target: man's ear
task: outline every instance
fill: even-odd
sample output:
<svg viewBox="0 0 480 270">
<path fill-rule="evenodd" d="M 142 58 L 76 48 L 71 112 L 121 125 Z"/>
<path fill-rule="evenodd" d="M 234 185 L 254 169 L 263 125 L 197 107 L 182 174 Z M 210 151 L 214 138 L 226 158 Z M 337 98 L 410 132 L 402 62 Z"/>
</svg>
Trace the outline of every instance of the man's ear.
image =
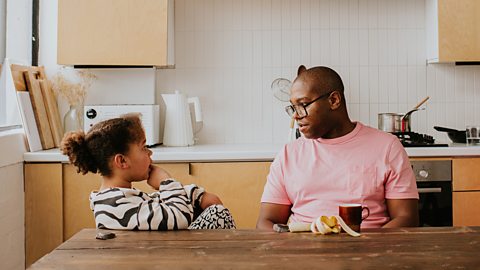
<svg viewBox="0 0 480 270">
<path fill-rule="evenodd" d="M 303 72 L 307 70 L 305 66 L 304 65 L 300 65 L 297 70 L 297 77 L 299 75 Z"/>
<path fill-rule="evenodd" d="M 335 91 L 334 92 L 333 91 L 329 97 L 329 101 L 331 110 L 336 110 L 341 106 L 342 102 L 342 97 L 340 93 L 341 92 Z"/>
<path fill-rule="evenodd" d="M 121 154 L 116 154 L 113 158 L 113 165 L 118 168 L 123 169 L 124 169 L 128 168 L 128 164 L 127 160 L 125 156 Z"/>
</svg>

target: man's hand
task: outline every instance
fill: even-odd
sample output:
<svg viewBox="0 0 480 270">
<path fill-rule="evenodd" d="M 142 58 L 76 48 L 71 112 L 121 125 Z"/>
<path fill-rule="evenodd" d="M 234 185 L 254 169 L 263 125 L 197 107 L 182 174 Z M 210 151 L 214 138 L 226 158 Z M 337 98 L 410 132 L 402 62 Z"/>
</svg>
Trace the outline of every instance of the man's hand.
<svg viewBox="0 0 480 270">
<path fill-rule="evenodd" d="M 212 205 L 219 204 L 223 204 L 219 197 L 216 195 L 212 193 L 204 192 L 202 196 L 200 206 L 202 210 Z"/>
<path fill-rule="evenodd" d="M 150 186 L 156 190 L 159 190 L 160 184 L 163 181 L 169 178 L 171 178 L 171 175 L 165 170 L 158 166 L 152 165 L 150 165 L 150 169 L 149 176 L 147 182 Z"/>
<path fill-rule="evenodd" d="M 386 199 L 386 203 L 389 214 L 391 219 L 388 223 L 383 226 L 383 228 L 411 227 L 419 226 L 418 203 L 418 199 Z"/>
<path fill-rule="evenodd" d="M 257 221 L 256 228 L 263 230 L 273 230 L 273 224 L 286 224 L 291 214 L 291 205 L 286 205 L 267 203 L 262 203 L 261 205 L 259 217 Z"/>
</svg>

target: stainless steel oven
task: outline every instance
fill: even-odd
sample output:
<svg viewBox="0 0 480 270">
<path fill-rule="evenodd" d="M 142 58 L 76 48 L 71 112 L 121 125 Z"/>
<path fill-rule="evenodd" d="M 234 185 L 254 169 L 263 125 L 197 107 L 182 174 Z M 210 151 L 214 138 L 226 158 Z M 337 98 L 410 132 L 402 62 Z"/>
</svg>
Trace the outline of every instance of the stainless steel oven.
<svg viewBox="0 0 480 270">
<path fill-rule="evenodd" d="M 424 161 L 411 161 L 412 167 L 416 177 L 417 186 L 419 194 L 419 208 L 420 226 L 452 226 L 452 164 L 451 160 L 426 160 Z"/>
</svg>

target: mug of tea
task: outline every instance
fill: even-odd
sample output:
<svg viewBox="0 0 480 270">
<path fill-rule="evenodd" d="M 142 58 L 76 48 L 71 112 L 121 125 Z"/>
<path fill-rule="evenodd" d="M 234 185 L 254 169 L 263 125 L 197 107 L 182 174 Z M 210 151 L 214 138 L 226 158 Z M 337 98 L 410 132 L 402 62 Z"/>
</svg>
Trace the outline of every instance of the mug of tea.
<svg viewBox="0 0 480 270">
<path fill-rule="evenodd" d="M 362 220 L 366 219 L 369 215 L 370 213 L 369 208 L 360 204 L 342 204 L 340 205 L 339 206 L 339 215 L 351 229 L 357 232 L 360 232 L 360 227 Z M 364 216 L 363 214 L 364 210 L 366 210 L 366 214 Z"/>
</svg>

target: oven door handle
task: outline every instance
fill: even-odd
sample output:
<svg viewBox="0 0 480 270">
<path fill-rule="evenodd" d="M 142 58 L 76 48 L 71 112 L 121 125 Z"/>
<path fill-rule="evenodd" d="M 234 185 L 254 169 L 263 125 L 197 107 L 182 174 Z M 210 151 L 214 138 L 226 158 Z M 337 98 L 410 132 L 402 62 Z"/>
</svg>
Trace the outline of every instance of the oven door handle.
<svg viewBox="0 0 480 270">
<path fill-rule="evenodd" d="M 438 187 L 439 188 L 418 188 L 418 192 L 421 193 L 440 193 L 442 192 L 442 188 Z"/>
</svg>

